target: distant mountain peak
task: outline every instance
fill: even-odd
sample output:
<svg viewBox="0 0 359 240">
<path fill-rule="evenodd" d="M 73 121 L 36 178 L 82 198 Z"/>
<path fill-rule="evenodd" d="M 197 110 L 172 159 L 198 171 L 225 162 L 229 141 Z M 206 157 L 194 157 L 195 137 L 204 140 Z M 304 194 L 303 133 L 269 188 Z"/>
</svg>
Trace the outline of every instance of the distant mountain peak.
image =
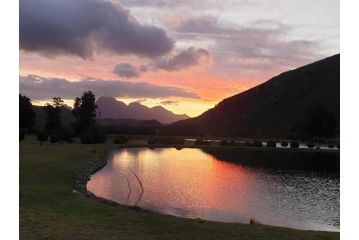
<svg viewBox="0 0 359 240">
<path fill-rule="evenodd" d="M 125 119 L 148 120 L 156 120 L 162 123 L 168 124 L 180 120 L 182 120 L 190 118 L 184 114 L 183 115 L 175 114 L 161 106 L 148 107 L 144 105 L 139 102 L 132 102 L 127 105 L 121 101 L 116 100 L 115 98 L 106 96 L 101 96 L 96 102 L 98 109 L 101 113 L 101 118 L 103 119 L 107 118 L 112 119 Z"/>
</svg>

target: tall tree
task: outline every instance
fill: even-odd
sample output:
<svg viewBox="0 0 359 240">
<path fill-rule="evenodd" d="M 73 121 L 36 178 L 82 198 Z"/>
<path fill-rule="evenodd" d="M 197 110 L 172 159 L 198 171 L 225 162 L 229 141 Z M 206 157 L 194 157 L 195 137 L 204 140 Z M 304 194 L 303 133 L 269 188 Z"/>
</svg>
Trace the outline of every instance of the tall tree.
<svg viewBox="0 0 359 240">
<path fill-rule="evenodd" d="M 95 103 L 95 95 L 90 91 L 86 92 L 84 92 L 81 98 L 76 97 L 74 104 L 73 113 L 76 119 L 76 124 L 75 122 L 74 127 L 76 134 L 80 134 L 82 132 L 88 127 L 94 124 L 95 123 L 96 113 L 96 109 L 97 107 Z"/>
<path fill-rule="evenodd" d="M 45 128 L 48 133 L 54 133 L 60 129 L 61 127 L 61 110 L 64 104 L 63 100 L 59 97 L 54 97 L 49 105 L 49 103 L 47 103 L 44 107 L 44 108 L 46 115 L 46 121 Z"/>
<path fill-rule="evenodd" d="M 29 98 L 24 95 L 19 94 L 19 127 L 22 129 L 27 129 L 31 130 L 34 124 L 35 116 L 35 112 L 33 111 L 32 104 L 30 98 Z"/>
</svg>

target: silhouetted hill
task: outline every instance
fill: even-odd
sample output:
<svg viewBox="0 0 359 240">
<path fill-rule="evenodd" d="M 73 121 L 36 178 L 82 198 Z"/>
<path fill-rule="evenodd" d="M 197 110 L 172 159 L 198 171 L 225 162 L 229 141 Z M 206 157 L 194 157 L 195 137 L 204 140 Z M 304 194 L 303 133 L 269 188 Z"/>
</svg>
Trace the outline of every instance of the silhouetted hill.
<svg viewBox="0 0 359 240">
<path fill-rule="evenodd" d="M 98 112 L 101 112 L 101 119 L 124 119 L 147 120 L 156 120 L 162 123 L 171 123 L 180 120 L 187 119 L 189 118 L 186 114 L 181 115 L 175 114 L 168 110 L 160 106 L 156 106 L 150 108 L 141 104 L 137 102 L 133 102 L 128 105 L 111 97 L 100 97 L 96 102 L 98 108 Z"/>
<path fill-rule="evenodd" d="M 223 100 L 213 108 L 207 111 L 198 117 L 174 123 L 167 127 L 165 132 L 172 134 L 210 135 L 221 136 L 264 137 L 295 137 L 305 132 L 331 128 L 335 134 L 339 134 L 340 80 L 340 54 L 333 56 L 299 68 L 291 71 L 285 72 L 273 78 L 266 82 L 246 91 Z"/>
</svg>

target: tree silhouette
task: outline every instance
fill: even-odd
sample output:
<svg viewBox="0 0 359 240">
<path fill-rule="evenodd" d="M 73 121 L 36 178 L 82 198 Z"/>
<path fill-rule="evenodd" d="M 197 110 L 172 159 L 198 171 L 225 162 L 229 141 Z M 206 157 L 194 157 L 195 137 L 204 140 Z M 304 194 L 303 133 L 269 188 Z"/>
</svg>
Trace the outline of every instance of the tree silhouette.
<svg viewBox="0 0 359 240">
<path fill-rule="evenodd" d="M 95 103 L 95 95 L 90 91 L 86 92 L 84 92 L 81 98 L 76 97 L 74 104 L 73 113 L 75 117 L 76 121 L 76 123 L 72 126 L 74 126 L 75 134 L 77 135 L 81 133 L 90 126 L 94 124 L 95 123 L 96 113 L 96 109 L 97 107 Z"/>
<path fill-rule="evenodd" d="M 48 136 L 47 134 L 43 132 L 39 132 L 37 135 L 37 139 L 40 143 L 40 145 L 41 145 L 48 140 Z"/>
<path fill-rule="evenodd" d="M 48 103 L 43 107 L 45 111 L 46 115 L 46 121 L 45 128 L 48 133 L 54 133 L 60 129 L 61 127 L 61 117 L 60 112 L 61 114 L 61 108 L 62 108 L 64 104 L 63 100 L 59 97 L 54 97 L 49 105 L 49 103 Z"/>
<path fill-rule="evenodd" d="M 31 130 L 34 124 L 35 114 L 34 110 L 33 112 L 32 104 L 30 98 L 29 98 L 24 95 L 19 94 L 19 125 L 21 129 L 26 129 Z"/>
<path fill-rule="evenodd" d="M 25 136 L 25 131 L 22 129 L 20 129 L 19 132 L 19 140 L 20 142 L 24 140 Z"/>
</svg>

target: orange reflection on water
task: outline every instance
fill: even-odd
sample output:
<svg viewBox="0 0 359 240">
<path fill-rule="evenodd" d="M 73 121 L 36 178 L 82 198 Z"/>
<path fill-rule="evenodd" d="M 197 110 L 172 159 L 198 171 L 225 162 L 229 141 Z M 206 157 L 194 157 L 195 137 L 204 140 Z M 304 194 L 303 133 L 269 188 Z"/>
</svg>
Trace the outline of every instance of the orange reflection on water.
<svg viewBox="0 0 359 240">
<path fill-rule="evenodd" d="M 144 194 L 138 206 L 145 206 L 150 204 L 153 207 L 168 209 L 187 209 L 203 211 L 207 209 L 222 210 L 229 211 L 233 210 L 233 205 L 238 211 L 238 200 L 236 196 L 238 189 L 243 188 L 247 185 L 246 180 L 246 174 L 241 166 L 220 161 L 198 149 L 186 149 L 178 150 L 174 148 L 154 149 L 141 149 L 125 149 L 117 152 L 107 166 L 98 173 L 94 175 L 88 185 L 88 189 L 100 196 L 124 203 L 127 199 L 130 190 L 128 186 L 127 179 L 128 177 L 131 190 L 131 195 L 128 203 L 134 204 L 140 191 L 139 184 L 135 177 L 129 170 L 132 169 L 140 179 L 144 186 Z M 244 205 L 245 201 L 240 201 L 240 205 Z"/>
</svg>

